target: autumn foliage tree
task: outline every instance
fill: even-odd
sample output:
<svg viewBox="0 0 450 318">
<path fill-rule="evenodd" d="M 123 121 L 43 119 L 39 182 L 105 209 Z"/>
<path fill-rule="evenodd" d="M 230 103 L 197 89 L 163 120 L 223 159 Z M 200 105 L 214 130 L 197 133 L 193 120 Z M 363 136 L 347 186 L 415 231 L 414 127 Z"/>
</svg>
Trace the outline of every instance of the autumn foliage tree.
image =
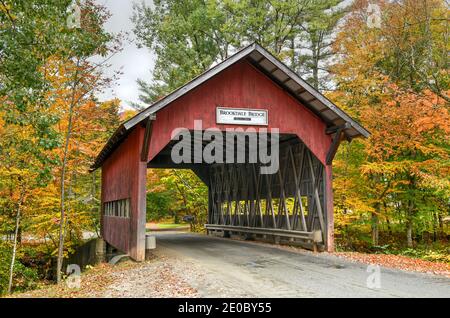
<svg viewBox="0 0 450 318">
<path fill-rule="evenodd" d="M 343 142 L 334 161 L 334 193 L 337 242 L 345 248 L 373 250 L 393 246 L 401 248 L 449 240 L 443 221 L 449 214 L 450 180 L 449 33 L 448 4 L 443 0 L 318 1 L 300 0 L 278 1 L 154 0 L 154 6 L 135 5 L 133 21 L 138 45 L 146 46 L 156 54 L 156 63 L 151 82 L 139 81 L 141 102 L 147 106 L 251 42 L 260 43 L 318 89 L 325 90 L 328 97 L 371 131 L 369 139 Z M 98 232 L 99 208 L 99 172 L 89 174 L 89 168 L 99 150 L 121 121 L 133 115 L 132 111 L 119 112 L 120 100 L 101 101 L 95 96 L 116 79 L 107 75 L 108 58 L 120 49 L 120 36 L 105 31 L 104 25 L 109 15 L 97 1 L 85 0 L 82 5 L 80 25 L 68 26 L 70 0 L 0 0 L 0 293 L 29 288 L 37 276 L 37 270 L 26 264 L 27 257 L 48 264 L 51 258 L 57 258 L 57 279 L 62 279 L 63 260 L 89 233 Z M 157 220 L 162 217 L 191 215 L 195 217 L 194 230 L 201 231 L 207 215 L 208 189 L 191 170 L 169 170 L 148 171 L 148 219 Z M 369 3 L 377 5 L 381 11 L 369 12 Z"/>
<path fill-rule="evenodd" d="M 413 247 L 413 228 L 416 224 L 416 230 L 420 232 L 427 230 L 427 222 L 434 224 L 433 231 L 437 231 L 436 225 L 447 213 L 445 200 L 450 193 L 449 170 L 450 153 L 448 147 L 450 140 L 450 115 L 444 99 L 429 91 L 424 91 L 422 96 L 411 92 L 401 92 L 395 85 L 385 100 L 381 100 L 379 106 L 368 109 L 362 116 L 363 121 L 367 122 L 373 133 L 367 144 L 366 151 L 368 162 L 362 166 L 363 175 L 379 179 L 378 184 L 386 183 L 386 189 L 390 191 L 388 199 L 394 202 L 397 213 L 402 214 L 405 221 L 407 245 Z M 386 196 L 380 196 L 382 200 L 386 201 Z M 376 213 L 380 214 L 380 209 L 376 209 Z M 375 199 L 375 205 L 380 206 Z"/>
<path fill-rule="evenodd" d="M 163 169 L 150 169 L 148 173 L 147 210 L 147 217 L 148 221 L 159 221 L 169 218 L 173 219 L 173 223 L 182 223 L 182 216 L 190 216 L 194 217 L 193 226 L 192 230 L 201 232 L 203 229 L 203 225 L 207 222 L 208 204 L 208 190 L 205 184 L 191 170 Z"/>
<path fill-rule="evenodd" d="M 373 133 L 367 141 L 358 141 L 343 146 L 336 160 L 336 176 L 335 189 L 339 216 L 337 218 L 345 225 L 347 220 L 354 222 L 366 218 L 371 225 L 372 245 L 379 245 L 379 222 L 386 224 L 390 235 L 394 227 L 400 227 L 404 232 L 406 245 L 412 247 L 415 236 L 418 240 L 423 233 L 432 232 L 434 238 L 443 237 L 443 218 L 448 214 L 449 174 L 449 143 L 448 66 L 444 52 L 448 50 L 448 12 L 444 1 L 418 1 L 380 2 L 382 16 L 380 28 L 373 28 L 368 24 L 367 1 L 356 1 L 337 38 L 334 49 L 341 56 L 333 69 L 337 89 L 328 95 L 364 124 Z"/>
<path fill-rule="evenodd" d="M 1 23 L 0 86 L 0 155 L 2 159 L 0 163 L 1 176 L 0 189 L 2 195 L 0 215 L 5 221 L 4 233 L 13 238 L 9 286 L 12 290 L 16 251 L 21 243 L 21 233 L 31 231 L 33 239 L 56 242 L 50 227 L 59 226 L 59 270 L 61 267 L 66 229 L 79 229 L 74 238 L 80 238 L 88 223 L 93 223 L 92 210 L 96 196 L 94 184 L 99 182 L 88 175 L 88 167 L 96 150 L 106 137 L 109 127 L 117 123 L 118 101 L 102 103 L 97 100 L 94 94 L 110 83 L 111 79 L 104 76 L 104 68 L 108 66 L 101 58 L 105 59 L 119 48 L 115 37 L 104 31 L 103 24 L 109 16 L 105 9 L 89 0 L 83 2 L 81 25 L 72 28 L 67 22 L 71 1 L 35 0 L 31 1 L 12 0 L 0 2 Z M 65 215 L 65 198 L 70 196 L 67 205 L 71 212 Z M 48 250 L 49 255 L 55 255 L 54 246 Z M 99 56 L 100 62 L 94 62 L 90 57 Z M 55 211 L 56 202 L 59 206 L 59 218 Z M 93 187 L 84 185 L 89 182 Z M 55 185 L 58 179 L 60 186 Z M 36 229 L 47 229 L 40 232 Z"/>
</svg>

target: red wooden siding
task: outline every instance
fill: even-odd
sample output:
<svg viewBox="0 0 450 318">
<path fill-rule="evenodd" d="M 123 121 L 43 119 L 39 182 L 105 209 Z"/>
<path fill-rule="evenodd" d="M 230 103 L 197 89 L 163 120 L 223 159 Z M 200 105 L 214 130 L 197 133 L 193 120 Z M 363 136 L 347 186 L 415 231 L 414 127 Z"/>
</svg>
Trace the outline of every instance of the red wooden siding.
<svg viewBox="0 0 450 318">
<path fill-rule="evenodd" d="M 269 123 L 268 128 L 279 128 L 281 133 L 290 133 L 295 134 L 302 140 L 321 162 L 325 164 L 325 158 L 331 142 L 331 137 L 325 134 L 326 125 L 321 119 L 288 94 L 271 80 L 247 62 L 241 61 L 230 67 L 205 83 L 162 109 L 157 113 L 153 128 L 152 140 L 149 153 L 149 160 L 153 159 L 166 145 L 170 140 L 172 131 L 176 128 L 183 127 L 193 130 L 194 120 L 203 119 L 203 129 L 214 127 L 224 130 L 229 127 L 238 127 L 234 125 L 216 125 L 216 106 L 239 108 L 268 109 Z M 251 126 L 243 126 L 244 129 Z"/>
<path fill-rule="evenodd" d="M 107 216 L 102 215 L 101 219 L 102 225 L 102 236 L 109 243 L 120 250 L 127 253 L 136 260 L 143 260 L 145 257 L 145 209 L 146 163 L 140 161 L 140 153 L 142 145 L 144 130 L 139 124 L 124 141 L 104 163 L 102 167 L 102 203 L 115 200 L 130 198 L 130 218 L 126 218 Z"/>
<path fill-rule="evenodd" d="M 328 226 L 327 239 L 329 251 L 333 248 L 333 195 L 331 185 L 331 166 L 326 166 L 326 155 L 331 143 L 331 137 L 325 134 L 326 125 L 322 120 L 246 61 L 240 61 L 159 111 L 153 124 L 148 160 L 152 159 L 170 142 L 172 130 L 182 127 L 194 130 L 194 120 L 203 120 L 203 129 L 215 127 L 222 130 L 240 127 L 235 125 L 216 125 L 216 106 L 239 108 L 268 109 L 269 128 L 278 128 L 281 133 L 296 134 L 326 167 L 326 206 Z M 102 235 L 107 242 L 130 255 L 134 260 L 143 260 L 145 256 L 146 162 L 141 162 L 140 158 L 145 128 L 138 124 L 122 143 L 106 160 L 102 166 L 102 202 L 130 198 L 131 212 L 131 219 L 102 216 Z M 239 126 L 244 129 L 251 126 Z M 253 126 L 258 130 L 261 126 Z"/>
</svg>

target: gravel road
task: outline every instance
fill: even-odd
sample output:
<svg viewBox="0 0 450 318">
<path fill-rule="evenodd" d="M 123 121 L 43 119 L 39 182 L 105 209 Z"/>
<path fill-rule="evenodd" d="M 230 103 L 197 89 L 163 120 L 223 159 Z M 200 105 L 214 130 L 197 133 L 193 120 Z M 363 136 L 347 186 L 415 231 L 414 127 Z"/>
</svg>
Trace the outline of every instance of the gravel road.
<svg viewBox="0 0 450 318">
<path fill-rule="evenodd" d="M 379 289 L 376 285 L 377 279 L 368 279 L 374 284 L 372 289 L 367 287 L 367 279 L 373 273 L 367 272 L 367 265 L 353 262 L 324 253 L 320 254 L 292 251 L 264 244 L 240 241 L 187 233 L 157 233 L 157 248 L 154 253 L 157 261 L 144 266 L 144 272 L 137 272 L 141 288 L 137 287 L 132 278 L 132 273 L 126 273 L 109 291 L 106 296 L 131 296 L 172 296 L 213 297 L 450 297 L 450 279 L 442 276 L 409 272 L 384 268 L 380 269 Z M 154 292 L 155 285 L 164 290 L 170 290 L 172 285 L 164 283 L 164 271 L 177 282 L 173 293 L 164 291 Z M 130 292 L 123 294 L 124 288 Z"/>
</svg>

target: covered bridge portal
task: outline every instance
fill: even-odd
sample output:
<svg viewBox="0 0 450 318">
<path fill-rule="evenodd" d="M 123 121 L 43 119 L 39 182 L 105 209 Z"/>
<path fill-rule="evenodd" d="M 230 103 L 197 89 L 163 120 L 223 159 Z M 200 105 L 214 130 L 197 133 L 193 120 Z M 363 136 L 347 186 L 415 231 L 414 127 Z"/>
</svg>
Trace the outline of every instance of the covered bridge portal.
<svg viewBox="0 0 450 318">
<path fill-rule="evenodd" d="M 268 52 L 257 44 L 252 44 L 152 105 L 121 125 L 109 140 L 98 156 L 92 169 L 102 168 L 101 221 L 101 232 L 104 239 L 115 248 L 127 253 L 135 260 L 143 260 L 145 255 L 146 191 L 146 168 L 191 168 L 209 188 L 208 231 L 221 231 L 289 238 L 301 241 L 306 245 L 333 250 L 333 222 L 332 161 L 341 140 L 369 136 L 367 131 Z M 209 143 L 202 134 L 209 128 L 223 132 L 224 162 L 205 160 L 200 153 Z M 253 135 L 258 142 L 268 139 L 266 153 L 276 155 L 280 168 L 265 175 L 259 168 L 268 164 L 258 157 L 256 162 L 249 159 L 255 153 L 250 140 Z M 180 161 L 171 155 L 173 147 L 179 146 L 178 140 L 193 146 L 189 160 Z M 224 157 L 228 149 L 233 150 L 234 163 Z M 246 154 L 244 162 L 236 162 L 240 153 Z M 173 131 L 190 133 L 182 138 Z M 227 138 L 230 133 L 237 134 L 232 139 Z M 242 147 L 238 141 L 247 141 Z M 211 140 L 223 138 L 215 135 Z M 241 132 L 235 132 L 235 128 L 241 128 Z M 269 138 L 263 138 L 267 130 Z M 259 150 L 265 147 L 258 143 Z"/>
</svg>

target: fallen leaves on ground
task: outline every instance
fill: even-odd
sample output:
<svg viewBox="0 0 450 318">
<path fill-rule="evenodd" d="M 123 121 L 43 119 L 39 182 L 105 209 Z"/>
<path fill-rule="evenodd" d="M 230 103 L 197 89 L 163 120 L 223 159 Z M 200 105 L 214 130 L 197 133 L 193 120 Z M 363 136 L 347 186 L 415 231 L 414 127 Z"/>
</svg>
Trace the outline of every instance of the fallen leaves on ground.
<svg viewBox="0 0 450 318">
<path fill-rule="evenodd" d="M 132 266 L 133 264 L 122 263 L 115 267 L 107 263 L 101 263 L 89 269 L 82 273 L 80 288 L 70 288 L 65 280 L 60 284 L 54 284 L 50 282 L 41 286 L 41 288 L 31 291 L 23 293 L 13 294 L 12 297 L 25 298 L 76 298 L 99 297 L 104 290 L 114 281 L 114 277 L 111 274 L 116 271 Z"/>
<path fill-rule="evenodd" d="M 385 267 L 410 271 L 435 274 L 450 277 L 450 265 L 445 263 L 433 262 L 415 258 L 400 255 L 384 254 L 370 254 L 355 252 L 335 252 L 334 255 L 354 261 L 363 262 L 361 263 L 379 265 Z"/>
<path fill-rule="evenodd" d="M 12 297 L 23 298 L 81 298 L 124 297 L 196 297 L 197 291 L 172 271 L 174 269 L 164 264 L 164 260 L 160 258 L 153 258 L 149 260 L 139 263 L 131 261 L 121 262 L 113 266 L 107 263 L 98 264 L 82 273 L 81 278 L 81 284 L 80 288 L 71 288 L 64 282 L 58 285 L 54 284 L 50 284 L 44 285 L 39 289 L 23 293 L 14 294 Z"/>
<path fill-rule="evenodd" d="M 103 297 L 115 298 L 168 297 L 172 298 L 179 297 L 197 297 L 197 290 L 193 288 L 181 276 L 176 273 L 175 267 L 181 264 L 175 263 L 163 255 L 159 255 L 150 262 L 147 261 L 141 266 L 128 270 L 112 274 L 116 279 L 105 291 Z"/>
</svg>

